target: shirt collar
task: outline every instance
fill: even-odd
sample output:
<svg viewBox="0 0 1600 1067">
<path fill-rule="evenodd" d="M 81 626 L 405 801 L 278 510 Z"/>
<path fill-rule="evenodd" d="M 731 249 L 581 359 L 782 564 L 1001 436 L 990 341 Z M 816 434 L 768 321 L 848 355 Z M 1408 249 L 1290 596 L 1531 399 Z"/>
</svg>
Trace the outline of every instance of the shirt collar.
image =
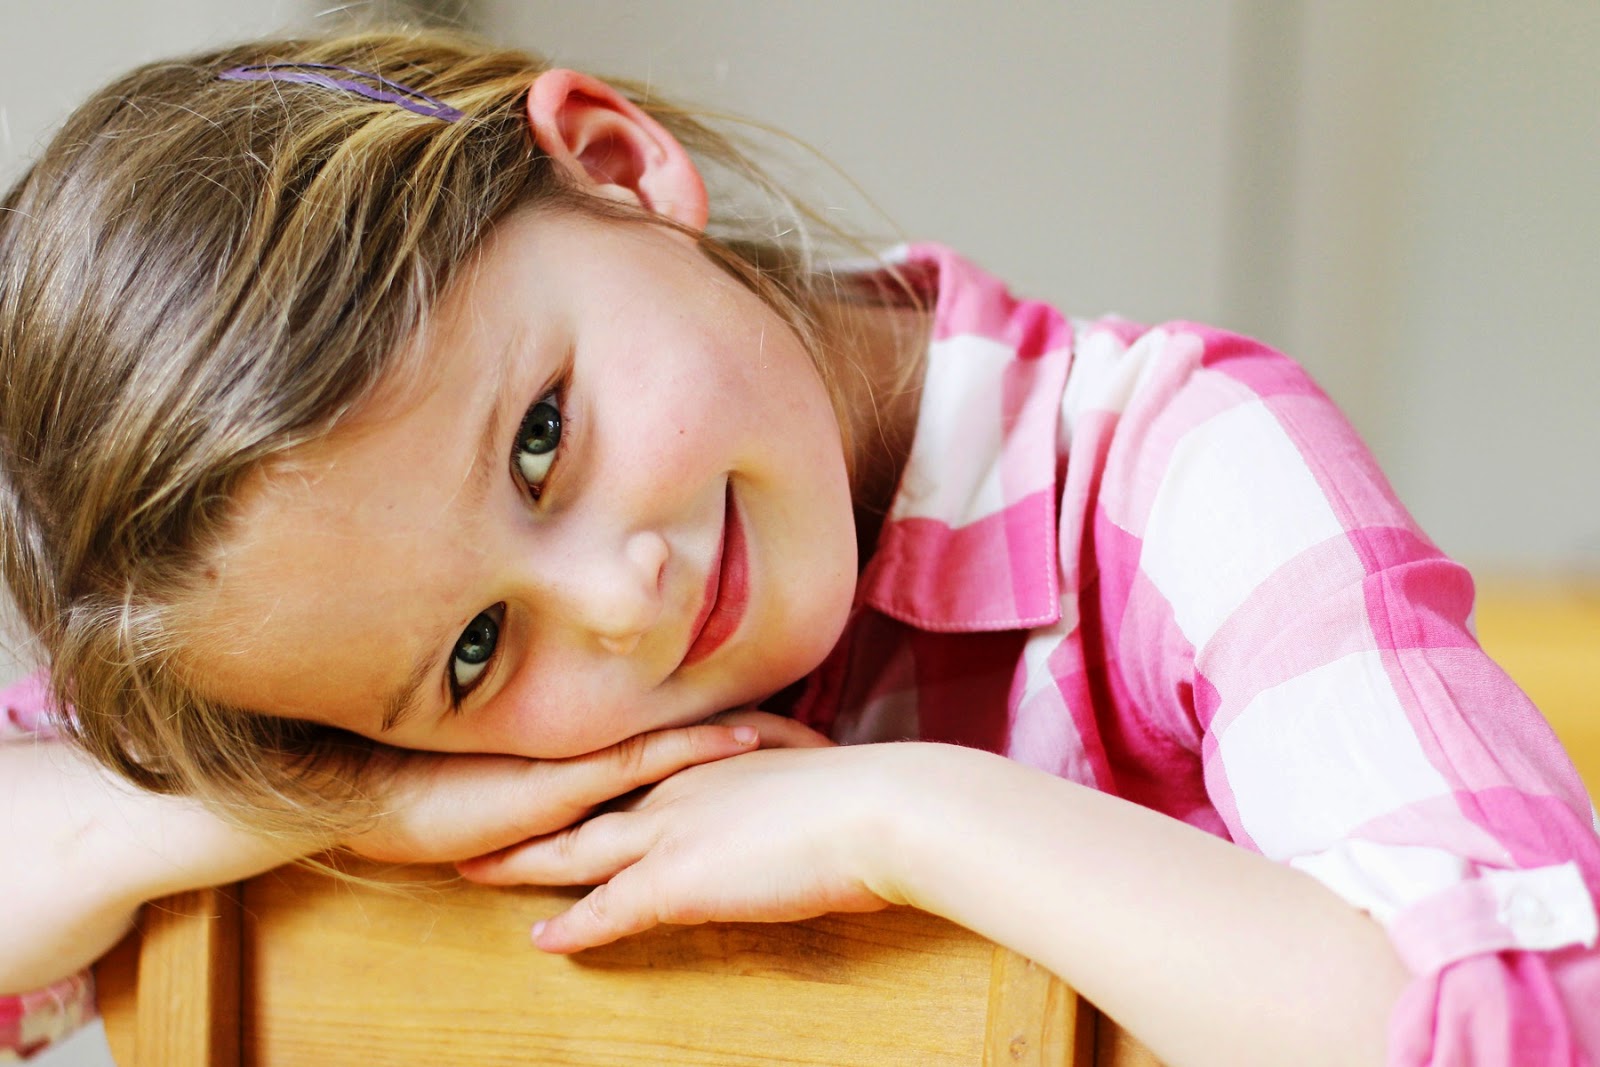
<svg viewBox="0 0 1600 1067">
<path fill-rule="evenodd" d="M 857 603 L 911 625 L 939 632 L 997 631 L 1050 625 L 1060 618 L 1057 548 L 1061 403 L 1073 347 L 1071 324 L 1049 305 L 1015 299 L 999 281 L 942 246 L 916 243 L 890 255 L 915 287 L 935 295 L 933 330 L 913 447 L 879 540 L 858 584 Z"/>
</svg>

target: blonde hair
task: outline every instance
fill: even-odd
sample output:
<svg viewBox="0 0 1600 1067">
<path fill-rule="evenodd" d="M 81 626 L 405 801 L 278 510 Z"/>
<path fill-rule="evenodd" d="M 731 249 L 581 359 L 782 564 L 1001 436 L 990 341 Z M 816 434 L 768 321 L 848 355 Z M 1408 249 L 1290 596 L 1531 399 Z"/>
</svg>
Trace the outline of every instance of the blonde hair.
<svg viewBox="0 0 1600 1067">
<path fill-rule="evenodd" d="M 394 374 L 431 304 L 499 219 L 539 204 L 618 215 L 618 207 L 578 191 L 531 139 L 522 107 L 528 86 L 545 65 L 537 56 L 441 31 L 378 31 L 327 39 L 267 41 L 140 67 L 81 106 L 0 206 L 0 559 L 5 580 L 52 671 L 52 692 L 73 738 L 102 762 L 145 790 L 194 794 L 240 821 L 269 832 L 344 833 L 372 811 L 347 769 L 373 751 L 365 739 L 204 700 L 179 666 L 184 606 L 203 594 L 206 562 L 228 533 L 233 499 L 246 476 L 306 442 L 327 436 Z M 825 350 L 820 304 L 838 296 L 832 276 L 811 270 L 805 227 L 749 215 L 748 200 L 722 198 L 732 209 L 700 235 L 702 249 L 779 310 L 815 354 Z M 448 123 L 347 92 L 305 85 L 218 80 L 222 69 L 268 63 L 322 63 L 361 69 L 410 86 L 466 114 Z M 782 203 L 786 198 L 729 138 L 625 82 L 612 82 L 673 133 L 702 165 Z M 837 371 L 819 357 L 825 381 Z"/>
</svg>

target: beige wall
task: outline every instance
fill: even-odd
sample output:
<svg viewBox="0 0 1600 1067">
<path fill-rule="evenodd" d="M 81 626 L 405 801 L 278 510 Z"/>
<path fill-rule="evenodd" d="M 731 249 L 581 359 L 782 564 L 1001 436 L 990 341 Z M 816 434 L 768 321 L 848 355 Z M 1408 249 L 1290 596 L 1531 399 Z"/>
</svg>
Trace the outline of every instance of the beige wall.
<svg viewBox="0 0 1600 1067">
<path fill-rule="evenodd" d="M 1589 319 L 1600 289 L 1600 49 L 1600 5 L 1554 0 L 1485 5 L 1349 0 L 1306 4 L 1292 217 L 1292 248 L 1284 342 L 1328 379 L 1374 442 L 1402 496 L 1444 548 L 1490 568 L 1600 572 L 1600 499 L 1593 471 L 1600 458 L 1600 373 Z"/>
<path fill-rule="evenodd" d="M 269 33 L 305 16 L 306 0 L 0 0 L 0 181 L 9 185 L 43 134 L 94 88 L 139 62 L 248 36 Z"/>
</svg>

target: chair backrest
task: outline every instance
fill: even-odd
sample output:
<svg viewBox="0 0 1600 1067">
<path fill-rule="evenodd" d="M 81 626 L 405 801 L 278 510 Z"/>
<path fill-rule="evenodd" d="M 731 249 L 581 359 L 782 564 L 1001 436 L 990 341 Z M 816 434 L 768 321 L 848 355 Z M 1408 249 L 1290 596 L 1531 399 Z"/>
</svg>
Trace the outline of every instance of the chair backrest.
<svg viewBox="0 0 1600 1067">
<path fill-rule="evenodd" d="M 140 942 L 123 945 L 98 971 L 108 1036 L 120 1067 L 278 1067 L 282 1065 L 373 1067 L 404 1064 L 741 1065 L 1053 1065 L 1133 1067 L 1156 1062 L 1045 970 L 948 922 L 903 908 L 789 924 L 727 924 L 658 930 L 571 958 L 545 956 L 527 945 L 528 926 L 571 902 L 573 892 L 547 889 L 497 889 L 447 882 L 444 869 L 360 870 L 400 882 L 399 892 L 342 883 L 310 870 L 288 867 L 231 888 L 182 894 L 148 907 Z"/>
</svg>

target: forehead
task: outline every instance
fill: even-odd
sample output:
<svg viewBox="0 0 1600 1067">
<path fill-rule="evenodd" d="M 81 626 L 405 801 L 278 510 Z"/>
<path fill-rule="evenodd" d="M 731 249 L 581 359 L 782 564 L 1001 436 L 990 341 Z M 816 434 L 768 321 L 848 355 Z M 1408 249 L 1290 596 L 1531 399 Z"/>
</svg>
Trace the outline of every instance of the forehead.
<svg viewBox="0 0 1600 1067">
<path fill-rule="evenodd" d="M 441 318 L 442 330 L 430 330 L 419 357 L 400 361 L 408 372 L 327 437 L 298 447 L 252 473 L 235 497 L 229 533 L 211 555 L 207 586 L 194 611 L 198 653 L 189 666 L 199 688 L 212 698 L 266 713 L 338 723 L 361 722 L 407 672 L 437 628 L 464 608 L 418 599 L 417 589 L 460 589 L 473 559 L 473 477 L 481 468 L 477 449 L 488 403 L 500 389 L 494 362 L 461 340 L 455 323 Z"/>
</svg>

